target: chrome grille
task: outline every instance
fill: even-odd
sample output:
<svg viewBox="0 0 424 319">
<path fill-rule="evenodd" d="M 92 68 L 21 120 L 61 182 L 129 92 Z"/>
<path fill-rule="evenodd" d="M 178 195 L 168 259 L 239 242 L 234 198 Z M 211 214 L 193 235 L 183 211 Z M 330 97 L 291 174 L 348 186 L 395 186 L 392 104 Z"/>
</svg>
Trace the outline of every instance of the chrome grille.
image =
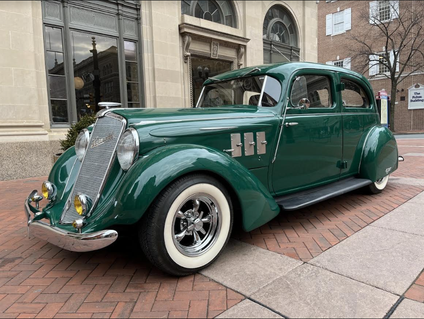
<svg viewBox="0 0 424 319">
<path fill-rule="evenodd" d="M 108 113 L 106 116 L 98 118 L 91 134 L 90 141 L 73 189 L 62 214 L 61 223 L 67 224 L 71 223 L 80 216 L 76 211 L 73 202 L 74 197 L 79 193 L 87 194 L 93 201 L 93 207 L 95 207 L 99 198 L 115 155 L 117 144 L 126 124 L 125 120 L 117 115 Z"/>
</svg>

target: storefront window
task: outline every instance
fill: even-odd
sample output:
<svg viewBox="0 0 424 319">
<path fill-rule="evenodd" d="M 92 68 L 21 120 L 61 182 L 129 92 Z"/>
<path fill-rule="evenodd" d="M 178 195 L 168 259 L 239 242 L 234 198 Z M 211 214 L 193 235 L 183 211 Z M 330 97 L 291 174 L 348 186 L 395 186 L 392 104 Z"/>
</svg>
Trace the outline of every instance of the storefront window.
<svg viewBox="0 0 424 319">
<path fill-rule="evenodd" d="M 112 102 L 121 102 L 119 86 L 119 71 L 118 60 L 117 39 L 74 31 L 72 31 L 72 47 L 74 76 L 76 103 L 78 119 L 85 114 L 92 114 L 97 111 L 96 107 L 98 103 L 103 101 Z"/>
<path fill-rule="evenodd" d="M 95 114 L 99 109 L 98 102 L 120 102 L 123 107 L 142 107 L 140 75 L 141 72 L 138 53 L 140 8 L 138 1 L 94 1 L 90 2 L 70 1 L 43 1 L 43 8 L 44 34 L 45 40 L 45 57 L 48 81 L 51 117 L 52 125 L 69 124 L 77 121 L 86 114 Z"/>
</svg>

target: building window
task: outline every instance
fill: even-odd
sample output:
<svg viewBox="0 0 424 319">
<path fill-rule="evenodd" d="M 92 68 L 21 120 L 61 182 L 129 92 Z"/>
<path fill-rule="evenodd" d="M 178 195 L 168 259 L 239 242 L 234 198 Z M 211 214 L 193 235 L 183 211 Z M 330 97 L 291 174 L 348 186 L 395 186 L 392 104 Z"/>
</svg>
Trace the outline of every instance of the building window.
<svg viewBox="0 0 424 319">
<path fill-rule="evenodd" d="M 269 9 L 265 17 L 263 27 L 264 63 L 272 63 L 290 61 L 298 61 L 300 56 L 300 50 L 298 46 L 298 36 L 296 24 L 291 16 L 282 6 L 275 5 Z"/>
<path fill-rule="evenodd" d="M 339 67 L 343 67 L 343 61 L 334 61 L 334 64 L 332 65 Z"/>
<path fill-rule="evenodd" d="M 237 27 L 235 11 L 232 4 L 232 1 L 225 1 L 203 0 L 181 0 L 181 8 L 182 14 L 187 14 L 199 18 L 222 24 L 232 27 Z"/>
<path fill-rule="evenodd" d="M 387 22 L 392 20 L 398 18 L 399 14 L 399 0 L 394 1 L 384 0 L 378 1 L 372 1 L 369 3 L 370 9 L 370 15 L 369 20 L 370 24 L 375 24 Z"/>
<path fill-rule="evenodd" d="M 343 33 L 347 31 L 347 30 L 351 30 L 351 8 L 350 8 L 331 14 L 326 15 L 326 35 L 335 35 Z"/>
<path fill-rule="evenodd" d="M 344 68 L 349 69 L 351 69 L 351 59 L 350 57 L 342 60 L 330 61 L 326 62 L 326 64 Z"/>
<path fill-rule="evenodd" d="M 390 2 L 388 1 L 379 1 L 378 4 L 379 19 L 382 21 L 390 20 L 391 18 Z"/>
<path fill-rule="evenodd" d="M 45 48 L 45 54 L 49 92 L 51 120 L 53 126 L 64 124 L 68 125 L 79 120 L 83 116 L 87 114 L 95 114 L 99 109 L 98 103 L 103 101 L 112 102 L 120 102 L 123 107 L 141 107 L 141 84 L 139 80 L 141 72 L 138 53 L 140 8 L 138 3 L 131 1 L 95 1 L 91 2 L 71 1 L 42 1 L 43 13 Z"/>
<path fill-rule="evenodd" d="M 391 71 L 390 70 L 389 66 L 392 66 L 394 63 L 394 54 L 392 50 L 388 52 L 386 52 L 378 53 L 374 55 L 370 55 L 369 58 L 369 75 L 372 76 L 382 74 L 387 74 Z M 396 64 L 396 72 L 399 72 L 399 59 Z"/>
</svg>

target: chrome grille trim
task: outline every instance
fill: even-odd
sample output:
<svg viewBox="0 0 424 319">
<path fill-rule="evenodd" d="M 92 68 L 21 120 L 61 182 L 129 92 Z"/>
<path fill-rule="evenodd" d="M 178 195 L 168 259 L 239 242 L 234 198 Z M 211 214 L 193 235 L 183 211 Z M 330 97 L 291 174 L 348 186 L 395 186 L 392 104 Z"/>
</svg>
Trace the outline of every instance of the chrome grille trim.
<svg viewBox="0 0 424 319">
<path fill-rule="evenodd" d="M 113 113 L 107 113 L 98 118 L 93 128 L 88 146 L 82 162 L 74 185 L 63 210 L 60 222 L 62 224 L 70 224 L 80 216 L 76 211 L 73 202 L 74 197 L 79 193 L 83 193 L 89 196 L 93 201 L 93 205 L 91 211 L 95 209 L 106 182 L 108 176 L 110 172 L 112 164 L 116 156 L 116 150 L 118 142 L 126 127 L 127 121 L 122 117 Z"/>
</svg>

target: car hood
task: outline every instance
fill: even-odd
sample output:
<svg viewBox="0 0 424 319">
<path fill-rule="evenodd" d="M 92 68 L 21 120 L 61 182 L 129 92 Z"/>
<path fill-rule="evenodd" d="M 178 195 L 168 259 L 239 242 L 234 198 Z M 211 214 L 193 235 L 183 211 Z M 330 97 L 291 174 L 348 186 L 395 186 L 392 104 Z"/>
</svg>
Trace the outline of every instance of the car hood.
<svg viewBox="0 0 424 319">
<path fill-rule="evenodd" d="M 172 108 L 156 108 L 134 109 L 123 109 L 113 110 L 113 112 L 123 117 L 127 120 L 129 126 L 147 126 L 162 123 L 180 123 L 198 121 L 209 121 L 235 119 L 268 117 L 276 115 L 272 110 L 256 107 L 236 106 L 225 108 L 184 108 L 180 109 Z"/>
</svg>

